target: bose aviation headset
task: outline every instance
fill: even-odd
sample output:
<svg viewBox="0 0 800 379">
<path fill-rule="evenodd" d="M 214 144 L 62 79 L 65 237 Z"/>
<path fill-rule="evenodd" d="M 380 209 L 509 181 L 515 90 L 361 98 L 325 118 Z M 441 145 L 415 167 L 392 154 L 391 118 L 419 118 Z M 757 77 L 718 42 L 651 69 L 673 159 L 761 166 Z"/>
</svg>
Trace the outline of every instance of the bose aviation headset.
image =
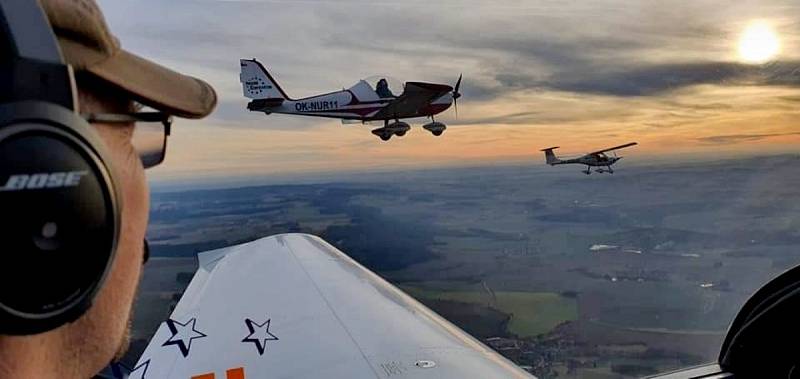
<svg viewBox="0 0 800 379">
<path fill-rule="evenodd" d="M 64 62 L 55 35 L 38 1 L 2 1 L 0 5 L 0 118 L 0 334 L 25 335 L 48 331 L 78 318 L 90 307 L 113 261 L 120 231 L 120 194 L 98 135 L 77 113 L 76 89 L 72 68 Z"/>
</svg>

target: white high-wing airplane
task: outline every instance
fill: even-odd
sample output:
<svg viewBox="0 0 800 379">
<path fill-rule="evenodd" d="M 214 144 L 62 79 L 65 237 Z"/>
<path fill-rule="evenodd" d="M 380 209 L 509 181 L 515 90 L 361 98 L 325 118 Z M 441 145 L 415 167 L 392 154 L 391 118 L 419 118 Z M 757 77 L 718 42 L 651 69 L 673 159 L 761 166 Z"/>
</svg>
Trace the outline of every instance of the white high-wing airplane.
<svg viewBox="0 0 800 379">
<path fill-rule="evenodd" d="M 400 120 L 406 118 L 429 117 L 432 121 L 422 126 L 435 136 L 440 136 L 446 128 L 446 124 L 435 121 L 434 116 L 446 110 L 460 98 L 461 75 L 454 86 L 443 84 L 416 82 L 406 82 L 399 94 L 392 93 L 386 78 L 377 80 L 374 87 L 363 79 L 350 88 L 300 99 L 291 99 L 278 84 L 262 64 L 254 59 L 240 59 L 240 76 L 244 96 L 252 100 L 246 105 L 249 110 L 269 114 L 273 113 L 331 118 L 360 121 L 365 123 L 369 121 L 384 121 L 383 127 L 372 130 L 373 134 L 387 141 L 394 135 L 402 138 L 410 129 L 410 125 Z"/>
<path fill-rule="evenodd" d="M 540 150 L 545 153 L 546 163 L 551 166 L 565 164 L 582 164 L 587 166 L 586 170 L 581 172 L 590 175 L 592 167 L 601 167 L 595 170 L 597 173 L 606 173 L 614 174 L 614 170 L 610 167 L 623 157 L 615 155 L 617 150 L 637 145 L 637 142 L 631 142 L 625 144 L 589 153 L 573 159 L 559 159 L 552 151 L 560 147 L 552 147 Z M 608 156 L 606 152 L 613 152 L 613 156 Z M 608 167 L 604 170 L 602 167 Z"/>
<path fill-rule="evenodd" d="M 162 323 L 135 366 L 130 368 L 118 364 L 114 369 L 117 378 L 151 379 L 155 378 L 208 379 L 300 378 L 528 378 L 532 376 L 318 237 L 304 234 L 284 234 L 199 254 L 199 268 L 170 317 Z"/>
</svg>

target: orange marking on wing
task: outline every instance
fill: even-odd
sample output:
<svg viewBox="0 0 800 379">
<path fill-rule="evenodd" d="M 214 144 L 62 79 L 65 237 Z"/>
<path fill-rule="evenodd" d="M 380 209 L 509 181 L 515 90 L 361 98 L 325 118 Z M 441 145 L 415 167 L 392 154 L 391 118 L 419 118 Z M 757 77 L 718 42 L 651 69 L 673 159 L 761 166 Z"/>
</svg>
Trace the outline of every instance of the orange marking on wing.
<svg viewBox="0 0 800 379">
<path fill-rule="evenodd" d="M 215 379 L 215 377 L 214 373 L 207 373 L 209 374 L 205 374 L 194 376 L 192 376 L 191 379 Z"/>
<path fill-rule="evenodd" d="M 240 368 L 230 369 L 226 371 L 226 375 L 227 379 L 245 379 L 244 369 L 245 368 L 241 367 Z"/>
</svg>

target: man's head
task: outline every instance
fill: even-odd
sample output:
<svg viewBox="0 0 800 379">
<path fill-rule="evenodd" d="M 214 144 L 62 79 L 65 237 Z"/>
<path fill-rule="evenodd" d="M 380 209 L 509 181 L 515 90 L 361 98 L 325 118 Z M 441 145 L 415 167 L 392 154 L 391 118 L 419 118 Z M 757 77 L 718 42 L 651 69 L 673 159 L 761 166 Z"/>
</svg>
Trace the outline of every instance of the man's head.
<svg viewBox="0 0 800 379">
<path fill-rule="evenodd" d="M 142 163 L 133 139 L 136 128 L 134 121 L 114 122 L 91 121 L 92 126 L 108 154 L 106 163 L 115 174 L 118 192 L 121 196 L 121 226 L 115 258 L 91 308 L 76 321 L 44 333 L 28 336 L 0 336 L 0 377 L 13 375 L 17 377 L 91 377 L 126 348 L 128 328 L 135 293 L 141 273 L 144 241 L 148 217 L 149 194 Z M 182 75 L 121 50 L 119 43 L 110 33 L 99 9 L 93 0 L 40 0 L 57 37 L 65 60 L 76 72 L 79 112 L 86 114 L 131 115 L 141 104 L 178 117 L 201 118 L 211 112 L 216 104 L 216 96 L 212 88 L 201 80 Z"/>
</svg>

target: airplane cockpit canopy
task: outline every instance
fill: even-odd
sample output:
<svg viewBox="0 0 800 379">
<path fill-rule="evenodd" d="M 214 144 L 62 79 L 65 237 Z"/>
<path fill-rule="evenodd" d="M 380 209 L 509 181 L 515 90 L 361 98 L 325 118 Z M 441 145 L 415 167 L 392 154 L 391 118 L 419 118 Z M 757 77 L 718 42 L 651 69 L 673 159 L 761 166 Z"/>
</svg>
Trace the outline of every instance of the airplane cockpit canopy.
<svg viewBox="0 0 800 379">
<path fill-rule="evenodd" d="M 388 99 L 395 98 L 403 92 L 404 87 L 403 82 L 389 76 L 383 75 L 374 75 L 361 80 L 349 89 L 360 101 L 373 101 L 383 99 Z"/>
</svg>

